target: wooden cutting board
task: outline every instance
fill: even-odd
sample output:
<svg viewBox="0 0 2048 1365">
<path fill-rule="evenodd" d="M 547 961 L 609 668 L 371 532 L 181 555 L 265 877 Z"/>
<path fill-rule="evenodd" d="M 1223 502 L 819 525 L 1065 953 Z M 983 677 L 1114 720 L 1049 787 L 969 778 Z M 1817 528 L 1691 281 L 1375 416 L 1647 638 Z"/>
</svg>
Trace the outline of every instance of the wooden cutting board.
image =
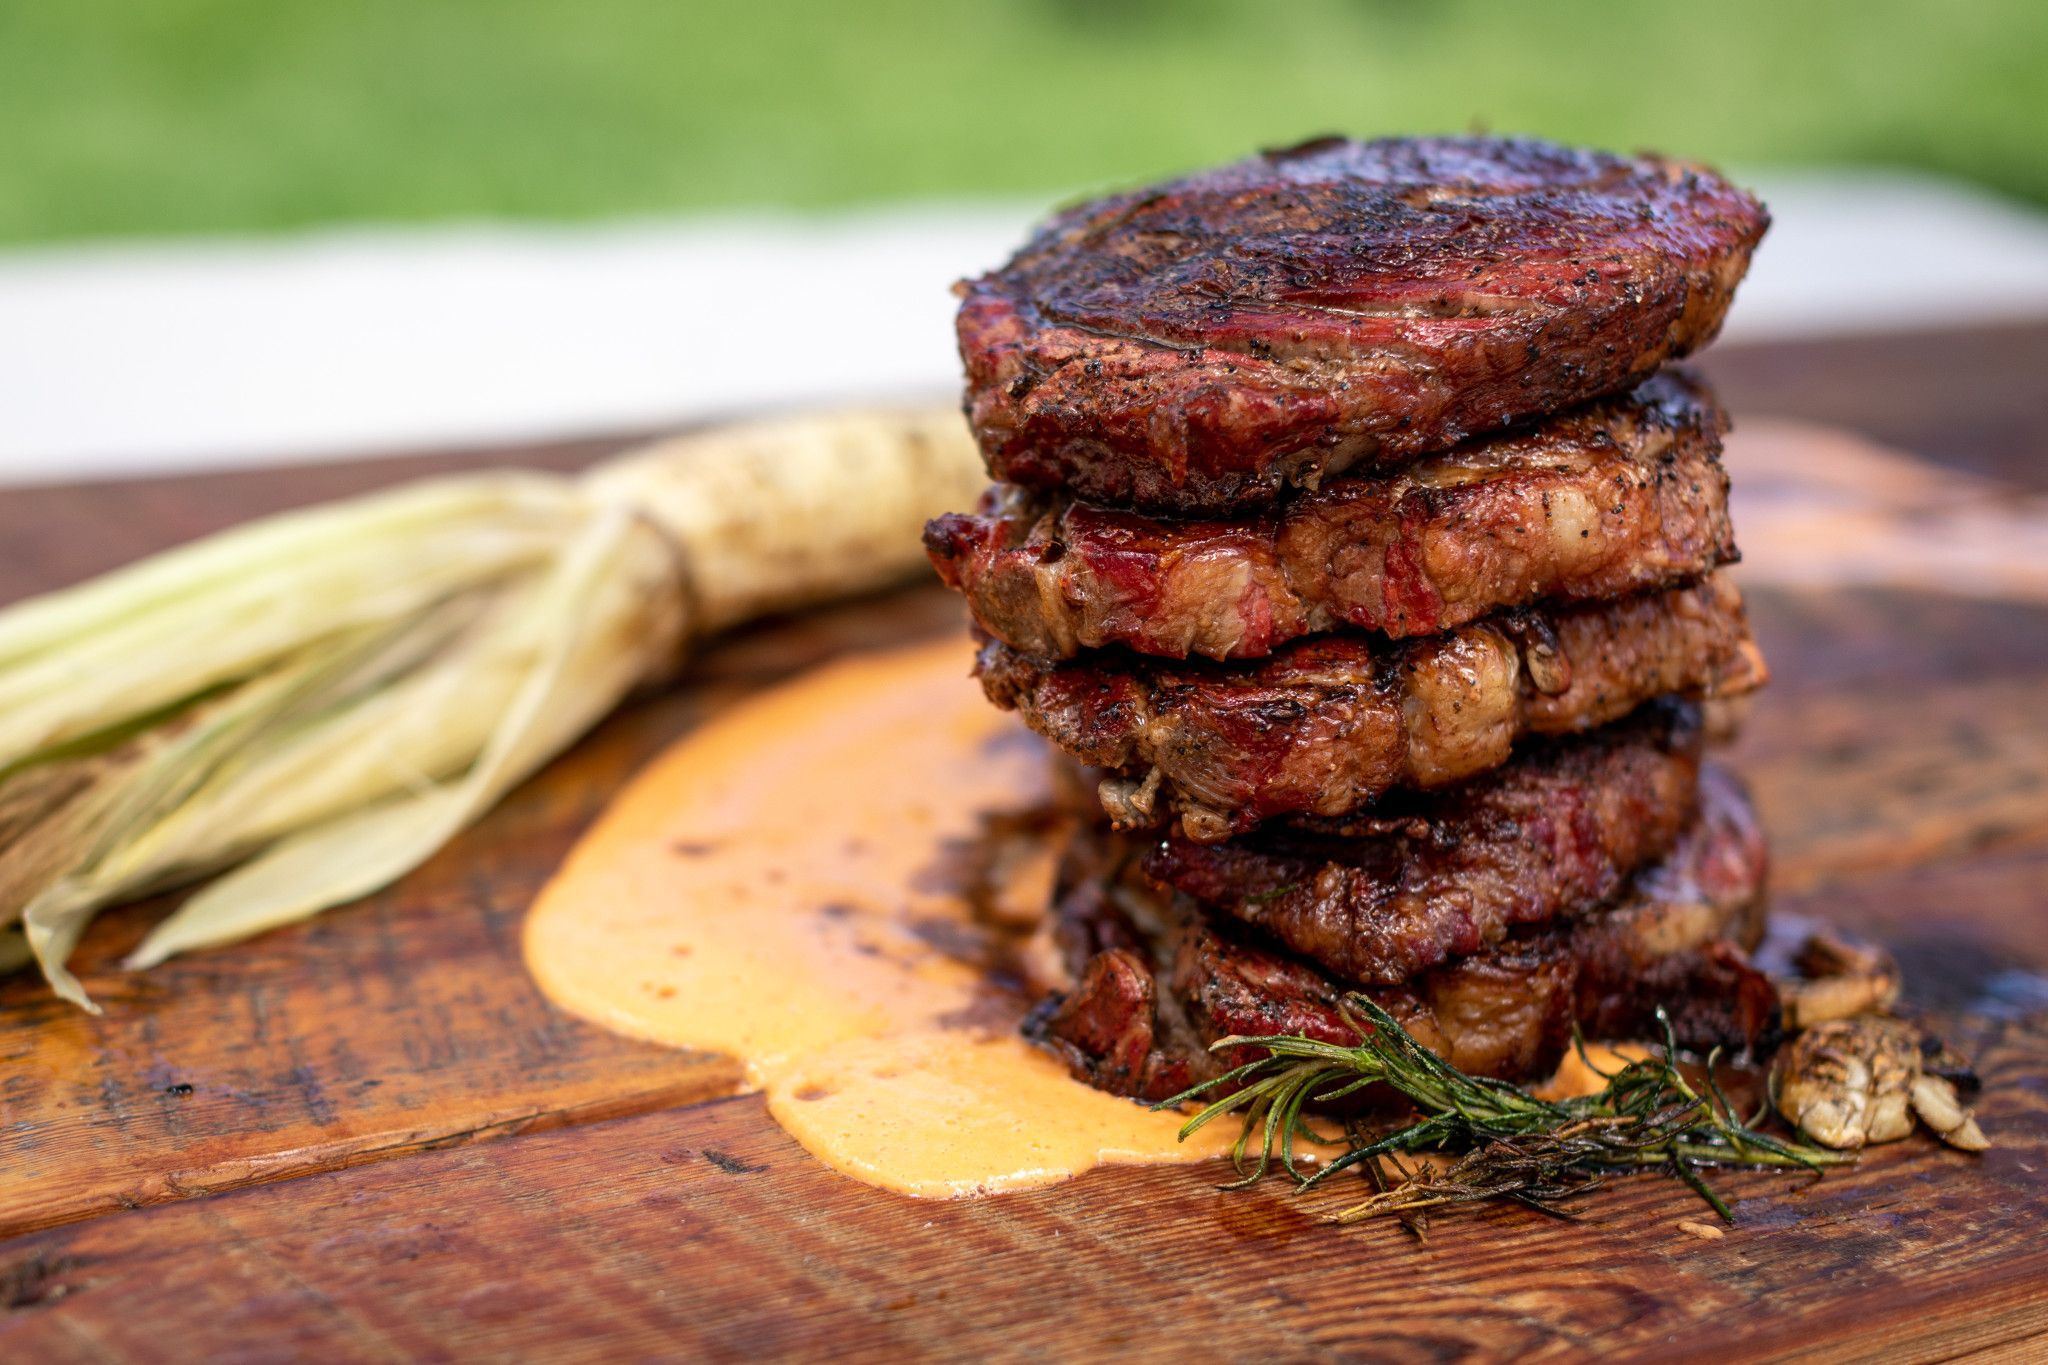
<svg viewBox="0 0 2048 1365">
<path fill-rule="evenodd" d="M 746 632 L 707 653 L 685 686 L 632 707 L 391 893 L 300 927 L 131 977 L 111 967 L 161 907 L 104 916 L 77 959 L 106 1016 L 78 1014 L 19 977 L 0 984 L 0 1359 L 582 1357 L 824 1355 L 1447 1357 L 1619 1355 L 1923 1359 L 2048 1348 L 2048 1097 L 2048 596 L 1941 560 L 1921 589 L 1752 585 L 1753 616 L 1776 675 L 1734 757 L 1754 784 L 1777 848 L 1777 908 L 1829 919 L 1888 941 L 1906 964 L 1910 1002 L 1980 1063 L 1992 1152 L 1973 1159 L 1915 1138 L 1822 1181 L 1731 1174 L 1738 1224 L 1716 1240 L 1682 1230 L 1704 1212 L 1680 1186 L 1650 1178 L 1618 1182 L 1572 1224 L 1507 1209 L 1439 1219 L 1426 1246 L 1391 1224 L 1323 1228 L 1279 1184 L 1233 1195 L 1191 1169 L 1102 1171 L 1053 1190 L 954 1204 L 909 1202 L 830 1175 L 779 1132 L 723 1059 L 635 1045 L 563 1017 L 536 995 L 516 957 L 523 908 L 572 841 L 635 766 L 722 705 L 837 653 L 959 631 L 958 605 L 935 589 L 912 590 Z M 436 460 L 0 494 L 0 600 L 60 583 L 232 520 L 454 463 Z M 2048 431 L 2033 385 L 2048 328 L 2018 347 L 1965 339 L 2012 371 L 1980 406 L 2042 417 L 2006 446 L 1929 414 L 1952 390 L 1928 384 L 1921 407 L 1884 413 L 1927 366 L 1927 341 L 1866 377 L 1887 430 L 1960 432 L 1922 447 L 2004 480 L 1972 488 L 1970 536 L 2020 535 L 1992 564 L 2028 555 L 2022 491 L 2048 489 L 2048 473 L 2021 459 Z M 1830 519 L 1800 524 L 1784 546 L 1869 534 L 1862 512 L 1913 477 L 1833 432 L 1747 421 L 1737 479 L 1849 460 Z M 1842 353 L 1813 348 L 1723 361 L 1730 398 L 1775 394 L 1782 413 L 1840 403 Z M 564 466 L 592 457 L 594 445 L 476 456 Z M 1805 409 L 1774 384 L 1800 367 L 1820 377 Z M 1956 511 L 1906 506 L 1890 523 L 1906 535 Z M 1759 523 L 1789 507 L 1755 500 Z"/>
</svg>

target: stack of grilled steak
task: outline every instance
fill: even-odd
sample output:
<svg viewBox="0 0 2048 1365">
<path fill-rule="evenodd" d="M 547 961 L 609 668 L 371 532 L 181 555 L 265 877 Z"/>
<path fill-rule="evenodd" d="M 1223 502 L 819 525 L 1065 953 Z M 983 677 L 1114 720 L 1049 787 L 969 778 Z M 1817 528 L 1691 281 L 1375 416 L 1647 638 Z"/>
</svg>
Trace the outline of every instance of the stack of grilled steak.
<svg viewBox="0 0 2048 1365">
<path fill-rule="evenodd" d="M 977 671 L 988 696 L 1097 774 L 1105 820 L 1069 856 L 1059 915 L 1075 983 L 1035 1017 L 1040 1035 L 1097 1085 L 1146 1098 L 1169 1094 L 1225 1065 L 1206 1046 L 1223 1035 L 1292 1032 L 1350 1042 L 1337 1000 L 1365 989 L 1456 1066 L 1521 1079 L 1554 1067 L 1576 1023 L 1595 1035 L 1639 1035 L 1663 1005 L 1687 1044 L 1750 1044 L 1776 1025 L 1773 992 L 1744 956 L 1760 931 L 1765 855 L 1744 794 L 1700 754 L 1714 702 L 1754 690 L 1766 675 L 1723 567 L 1736 555 L 1719 452 L 1727 421 L 1699 380 L 1661 366 L 1712 339 L 1768 220 L 1757 201 L 1698 166 L 1510 139 L 1316 141 L 1060 214 L 1003 269 L 964 285 L 959 324 L 971 419 L 996 483 L 977 511 L 935 519 L 926 546 L 944 579 L 967 597 L 984 640 Z"/>
</svg>

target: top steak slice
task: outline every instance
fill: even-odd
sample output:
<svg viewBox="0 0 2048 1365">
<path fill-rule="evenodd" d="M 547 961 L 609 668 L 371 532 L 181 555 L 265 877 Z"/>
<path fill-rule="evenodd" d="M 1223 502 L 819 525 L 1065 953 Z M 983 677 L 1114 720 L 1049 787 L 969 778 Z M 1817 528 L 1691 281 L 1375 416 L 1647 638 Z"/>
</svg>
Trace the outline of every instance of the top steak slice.
<svg viewBox="0 0 2048 1365">
<path fill-rule="evenodd" d="M 926 549 L 943 580 L 966 595 L 983 629 L 1016 648 L 1056 658 L 1112 644 L 1163 657 L 1257 658 L 1292 638 L 1349 626 L 1401 637 L 1440 632 L 1496 610 L 1544 599 L 1601 600 L 1697 577 L 1737 557 L 1727 510 L 1728 481 L 1718 458 L 1726 420 L 1701 385 L 1665 370 L 1624 396 L 1597 402 L 1528 428 L 1474 440 L 1386 475 L 1347 475 L 1273 509 L 1233 519 L 1167 520 L 1001 484 L 991 490 L 978 513 L 936 517 L 925 530 Z"/>
<path fill-rule="evenodd" d="M 1767 674 L 1746 626 L 1739 593 L 1723 574 L 1698 584 L 1614 601 L 1503 613 L 1437 636 L 1394 642 L 1356 635 L 1312 636 L 1251 665 L 1158 660 L 1111 650 L 1056 663 L 990 641 L 978 655 L 977 672 L 987 696 L 1081 762 L 1117 773 L 1098 788 L 1106 810 L 1126 827 L 1154 823 L 1165 799 L 1192 840 L 1212 843 L 1277 816 L 1347 816 L 1396 787 L 1435 787 L 1500 766 L 1522 736 L 1573 733 L 1607 723 L 1666 693 L 1706 698 L 1737 696 L 1759 686 Z"/>
<path fill-rule="evenodd" d="M 1082 204 L 1053 217 L 1004 268 L 962 285 L 957 330 L 967 374 L 967 409 L 992 474 L 1011 483 L 1067 490 L 1095 502 L 1182 513 L 1243 509 L 1356 464 L 1389 464 L 1622 389 L 1713 338 L 1769 219 L 1759 202 L 1702 167 L 1652 156 L 1624 157 L 1526 139 L 1455 137 L 1356 142 L 1328 137 L 1157 186 Z"/>
</svg>

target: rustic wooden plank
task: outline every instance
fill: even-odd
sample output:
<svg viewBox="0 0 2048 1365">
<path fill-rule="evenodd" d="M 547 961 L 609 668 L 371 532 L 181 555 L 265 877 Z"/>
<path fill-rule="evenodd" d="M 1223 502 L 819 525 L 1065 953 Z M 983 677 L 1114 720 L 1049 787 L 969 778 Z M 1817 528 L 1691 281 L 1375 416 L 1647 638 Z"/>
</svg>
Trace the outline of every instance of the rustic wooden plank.
<svg viewBox="0 0 2048 1365">
<path fill-rule="evenodd" d="M 398 1153 L 647 1110 L 728 1092 L 738 1077 L 730 1060 L 641 1046 L 549 1010 L 525 977 L 515 946 L 526 904 L 572 840 L 641 761 L 716 707 L 853 645 L 956 627 L 957 609 L 939 593 L 901 595 L 744 633 L 707 652 L 688 687 L 629 711 L 537 781 L 524 786 L 468 837 L 389 894 L 238 949 L 180 959 L 144 975 L 120 973 L 114 964 L 164 910 L 160 902 L 103 915 L 74 960 L 108 1015 L 95 1020 L 55 1001 L 29 976 L 0 979 L 0 1236 L 128 1207 L 380 1159 Z M 12 490 L 0 497 L 0 601 L 61 585 L 255 516 L 488 462 L 575 469 L 621 444 L 598 440 L 471 454 L 439 454 L 140 482 Z"/>
<path fill-rule="evenodd" d="M 29 974 L 0 983 L 0 1236 L 110 1211 L 388 1157 L 396 1153 L 666 1107 L 732 1091 L 739 1075 L 731 1060 L 633 1043 L 549 1009 L 525 975 L 516 946 L 526 905 L 576 837 L 645 758 L 719 706 L 863 641 L 957 629 L 955 604 L 931 591 L 891 596 L 736 636 L 702 658 L 688 687 L 631 709 L 511 798 L 466 837 L 387 894 L 225 952 L 199 953 L 137 975 L 116 965 L 163 909 L 160 903 L 115 911 L 97 922 L 73 962 L 107 1014 L 93 1018 L 55 999 Z"/>
<path fill-rule="evenodd" d="M 1755 699 L 1731 759 L 1750 781 L 1772 838 L 1774 887 L 1783 893 L 1854 878 L 1873 870 L 2048 843 L 2048 660 L 2048 607 L 1925 593 L 1856 591 L 1796 592 L 1751 588 L 1749 615 L 1773 670 L 1772 685 Z M 2019 897 L 2011 909 L 2048 918 L 2038 898 Z"/>
<path fill-rule="evenodd" d="M 490 466 L 569 470 L 583 467 L 628 442 L 622 437 L 466 452 L 448 451 L 143 480 L 0 489 L 0 602 L 62 586 L 119 566 L 144 555 L 267 514 L 360 494 L 407 480 Z"/>
<path fill-rule="evenodd" d="M 0 1279 L 25 1308 L 1 1326 L 27 1349 L 148 1354 L 142 1320 L 179 1331 L 196 1352 L 259 1341 L 281 1348 L 396 1356 L 579 1344 L 717 1355 L 787 1347 L 825 1330 L 868 1353 L 921 1353 L 1013 1340 L 1058 1301 L 1066 1335 L 1030 1338 L 1048 1349 L 1164 1350 L 1170 1341 L 1415 1352 L 1570 1353 L 1703 1337 L 1726 1347 L 1726 1322 L 1759 1331 L 1757 1354 L 1822 1342 L 1932 1357 L 2041 1327 L 2047 1268 L 2011 1240 L 2046 1208 L 2026 1165 L 2039 1170 L 2046 849 L 2022 846 L 1914 866 L 1849 861 L 1785 906 L 1876 931 L 1896 944 L 1918 999 L 1964 1013 L 1957 1036 L 1982 1046 L 1993 1090 L 1986 1116 L 2001 1146 L 1978 1165 L 1921 1144 L 1882 1155 L 1877 1167 L 1799 1194 L 1767 1182 L 1739 1208 L 1744 1227 L 1716 1244 L 1673 1231 L 1697 1210 L 1654 1184 L 1602 1201 L 1594 1230 L 1561 1229 L 1507 1212 L 1443 1227 L 1430 1248 L 1410 1249 L 1390 1230 L 1365 1230 L 1356 1245 L 1302 1223 L 1282 1199 L 1222 1200 L 1184 1171 L 1092 1176 L 1069 1190 L 978 1205 L 908 1205 L 821 1172 L 748 1104 L 662 1114 L 100 1222 L 0 1248 Z M 303 1111 L 303 1088 L 239 1064 L 249 1078 L 183 1099 L 135 1095 L 149 1059 L 119 1010 L 197 1008 L 193 1016 L 162 1015 L 141 1037 L 193 1048 L 220 1028 L 209 1000 L 315 991 L 282 1033 L 387 1059 L 384 1017 L 358 997 L 319 994 L 322 984 L 390 969 L 359 954 L 412 944 L 441 1027 L 446 1066 L 400 1060 L 407 1105 L 468 1117 L 491 1105 L 495 1041 L 508 1035 L 572 1034 L 531 1081 L 553 1106 L 535 1125 L 596 1115 L 560 1098 L 589 1084 L 651 1109 L 687 1096 L 646 1086 L 632 1069 L 698 1061 L 613 1042 L 554 1017 L 530 993 L 502 925 L 567 839 L 638 758 L 689 723 L 693 709 L 759 682 L 788 660 L 795 635 L 815 654 L 905 628 L 947 629 L 953 604 L 934 592 L 828 614 L 735 641 L 696 686 L 641 706 L 522 794 L 404 895 L 167 969 L 124 995 L 120 977 L 92 978 L 118 1011 L 106 1022 L 43 1007 L 16 1038 L 48 1047 L 79 1027 L 104 1030 L 101 1065 L 56 1102 L 80 1114 L 123 1114 L 101 1147 L 59 1140 L 68 1160 L 90 1155 L 84 1186 L 159 1198 L 434 1144 L 423 1131 L 381 1152 L 345 1148 L 386 1118 L 345 1095 L 326 1128 Z M 1883 739 L 1902 688 L 1825 664 L 1837 644 L 1862 652 L 1875 623 L 1890 622 L 1912 646 L 1888 656 L 1907 678 L 1954 666 L 1942 645 L 1975 649 L 1983 623 L 1939 600 L 1855 595 L 1867 610 L 1833 612 L 1768 596 L 1758 604 L 1781 674 L 1830 676 L 1832 691 L 1787 687 L 1787 699 L 1826 699 L 1852 731 Z M 1768 804 L 1781 781 L 1803 781 L 1815 737 L 1839 751 L 1838 732 L 1759 709 L 1746 761 Z M 214 1149 L 213 1179 L 138 1183 L 167 1154 Z M 140 911 L 93 937 L 103 962 L 139 929 Z M 1869 806 L 1873 828 L 1911 827 L 1912 800 Z M 36 1199 L 60 1196 L 80 1168 L 54 1168 Z M 1798 801 L 1784 805 L 1779 840 L 1799 847 Z M 129 1293 L 147 1293 L 145 1320 L 111 1311 Z M 1977 765 L 1958 765 L 1948 795 L 1969 794 Z M 740 1180 L 725 1167 L 767 1165 L 776 1180 Z M 1871 772 L 1840 769 L 1849 795 L 1870 785 Z M 1301 1280 L 1274 1271 L 1305 1255 Z M 1827 814 L 1837 800 L 1821 793 L 1812 811 Z"/>
<path fill-rule="evenodd" d="M 1761 815 L 1773 835 L 1773 886 L 1784 892 L 1853 877 L 1883 866 L 1906 866 L 1997 848 L 2048 843 L 2048 721 L 2038 703 L 2048 692 L 2048 671 L 1946 685 L 1920 692 L 1891 687 L 1869 687 L 1845 694 L 1797 693 L 1758 705 L 1734 759 L 1755 788 Z"/>
<path fill-rule="evenodd" d="M 1700 1240 L 1677 1226 L 1701 1211 L 1678 1185 L 1647 1178 L 1618 1183 L 1575 1225 L 1505 1209 L 1440 1220 L 1423 1247 L 1388 1222 L 1341 1230 L 1316 1226 L 1277 1186 L 1223 1194 L 1186 1170 L 1100 1171 L 1064 1187 L 989 1201 L 926 1204 L 878 1193 L 827 1173 L 775 1128 L 755 1100 L 732 1101 L 403 1160 L 55 1230 L 7 1245 L 0 1272 L 20 1306 L 0 1319 L 0 1355 L 48 1360 L 147 1357 L 172 1342 L 185 1355 L 264 1351 L 402 1359 L 542 1353 L 563 1360 L 649 1355 L 717 1359 L 828 1352 L 842 1358 L 1185 1356 L 1190 1349 L 1239 1357 L 1441 1359 L 1472 1353 L 1533 1359 L 1653 1352 L 1665 1359 L 1937 1359 L 2048 1330 L 2048 1252 L 2034 1231 L 2048 1204 L 2048 1037 L 2040 1023 L 1975 1017 L 1949 1021 L 1979 1051 L 1992 1087 L 1983 1112 L 2000 1145 L 1978 1161 L 1915 1140 L 1824 1180 L 1728 1175 L 1740 1225 L 1719 1240 Z"/>
<path fill-rule="evenodd" d="M 2037 845 L 1945 859 L 1916 866 L 1881 865 L 1866 875 L 1840 877 L 1795 892 L 1775 891 L 1773 911 L 1848 925 L 1889 945 L 1908 966 L 1903 984 L 1906 1006 L 1917 1011 L 2018 1019 L 2048 1011 L 2048 846 Z"/>
<path fill-rule="evenodd" d="M 2048 320 L 1994 326 L 1885 333 L 1712 347 L 1698 362 L 1741 425 L 1768 416 L 1791 416 L 1855 431 L 1889 446 L 2034 489 L 2048 488 L 2048 388 L 2039 378 L 2048 372 Z"/>
<path fill-rule="evenodd" d="M 632 766 L 711 708 L 833 652 L 952 628 L 958 607 L 929 591 L 760 629 L 713 651 L 691 686 L 629 711 L 394 894 L 227 952 L 201 955 L 132 980 L 106 970 L 155 910 L 107 916 L 80 957 L 114 1013 L 98 1022 L 51 1005 L 26 982 L 0 984 L 0 1230 L 296 1175 L 308 1178 L 52 1229 L 0 1245 L 0 1358 L 319 1353 L 398 1358 L 480 1353 L 757 1355 L 827 1342 L 849 1354 L 1285 1354 L 1632 1353 L 1930 1357 L 2005 1346 L 2043 1330 L 2048 1270 L 2030 1244 L 2043 1210 L 2043 1014 L 2048 1005 L 2048 854 L 2037 779 L 2048 714 L 2048 611 L 1896 593 L 1756 594 L 1753 612 L 1778 674 L 1739 750 L 1779 842 L 1784 907 L 1872 930 L 1901 951 L 1912 997 L 1983 1054 L 1998 1150 L 1979 1163 L 1914 1142 L 1811 1190 L 1745 1180 L 1738 1231 L 1706 1243 L 1674 1230 L 1696 1211 L 1677 1190 L 1641 1181 L 1600 1202 L 1592 1225 L 1560 1228 L 1504 1210 L 1449 1224 L 1422 1250 L 1393 1229 L 1318 1230 L 1275 1193 L 1221 1197 L 1184 1171 L 1103 1172 L 1059 1190 L 972 1205 L 914 1205 L 825 1175 L 745 1101 L 669 1109 L 731 1082 L 724 1063 L 632 1045 L 557 1017 L 533 994 L 515 960 L 516 915 L 562 849 Z M 2038 381 L 2048 328 L 1991 331 L 1929 347 L 1882 340 L 1715 356 L 1737 410 L 1835 418 L 2018 483 L 2048 487 L 2048 419 Z M 590 444 L 0 495 L 0 599 L 56 584 L 249 515 L 483 461 L 575 467 L 615 443 Z M 524 1129 L 519 1142 L 430 1150 Z"/>
<path fill-rule="evenodd" d="M 720 704 L 840 650 L 956 628 L 957 606 L 946 594 L 922 590 L 754 631 L 708 654 L 687 687 L 632 709 L 516 795 L 479 828 L 391 893 L 228 951 L 195 954 L 139 976 L 114 967 L 160 909 L 149 905 L 111 914 L 87 937 L 77 965 L 109 1014 L 95 1019 L 51 999 L 31 977 L 0 984 L 0 1236 L 107 1211 L 342 1166 L 430 1146 L 643 1111 L 727 1092 L 737 1079 L 729 1062 L 627 1043 L 547 1009 L 517 961 L 517 925 L 527 903 L 578 833 L 639 764 Z M 1833 603 L 1761 594 L 1757 622 L 1786 686 L 1759 704 L 1739 755 L 1774 833 L 1781 887 L 1820 888 L 1884 869 L 1993 848 L 2048 844 L 2048 711 L 2022 704 L 2048 688 L 2048 611 L 2019 612 L 2042 630 L 2006 630 L 2013 673 L 1981 672 L 1974 682 L 1902 688 L 1901 679 L 1963 676 L 1955 651 L 1978 650 L 1986 623 L 1946 599 L 1848 593 Z M 2015 888 L 1989 903 L 2017 935 L 2040 930 L 2038 906 Z M 1883 669 L 1861 677 L 1839 657 L 1870 652 L 1870 631 L 1892 634 Z"/>
</svg>

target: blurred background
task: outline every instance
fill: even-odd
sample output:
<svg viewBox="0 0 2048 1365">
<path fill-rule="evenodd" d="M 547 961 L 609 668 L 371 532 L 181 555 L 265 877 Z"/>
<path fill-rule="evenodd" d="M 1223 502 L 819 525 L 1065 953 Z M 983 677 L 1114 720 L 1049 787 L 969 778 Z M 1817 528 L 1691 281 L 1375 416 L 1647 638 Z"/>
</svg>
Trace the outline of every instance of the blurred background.
<svg viewBox="0 0 2048 1365">
<path fill-rule="evenodd" d="M 2048 317 L 2048 12 L 2039 1 L 1735 0 L 1714 5 L 1300 0 L 1276 8 L 1205 0 L 769 0 L 721 5 L 634 0 L 0 0 L 0 477 L 12 480 L 636 429 L 783 403 L 934 389 L 951 383 L 949 282 L 998 262 L 1037 214 L 1059 199 L 1198 166 L 1320 132 L 1511 131 L 1713 160 L 1767 194 L 1778 220 L 1730 331 L 1736 339 Z"/>
</svg>

